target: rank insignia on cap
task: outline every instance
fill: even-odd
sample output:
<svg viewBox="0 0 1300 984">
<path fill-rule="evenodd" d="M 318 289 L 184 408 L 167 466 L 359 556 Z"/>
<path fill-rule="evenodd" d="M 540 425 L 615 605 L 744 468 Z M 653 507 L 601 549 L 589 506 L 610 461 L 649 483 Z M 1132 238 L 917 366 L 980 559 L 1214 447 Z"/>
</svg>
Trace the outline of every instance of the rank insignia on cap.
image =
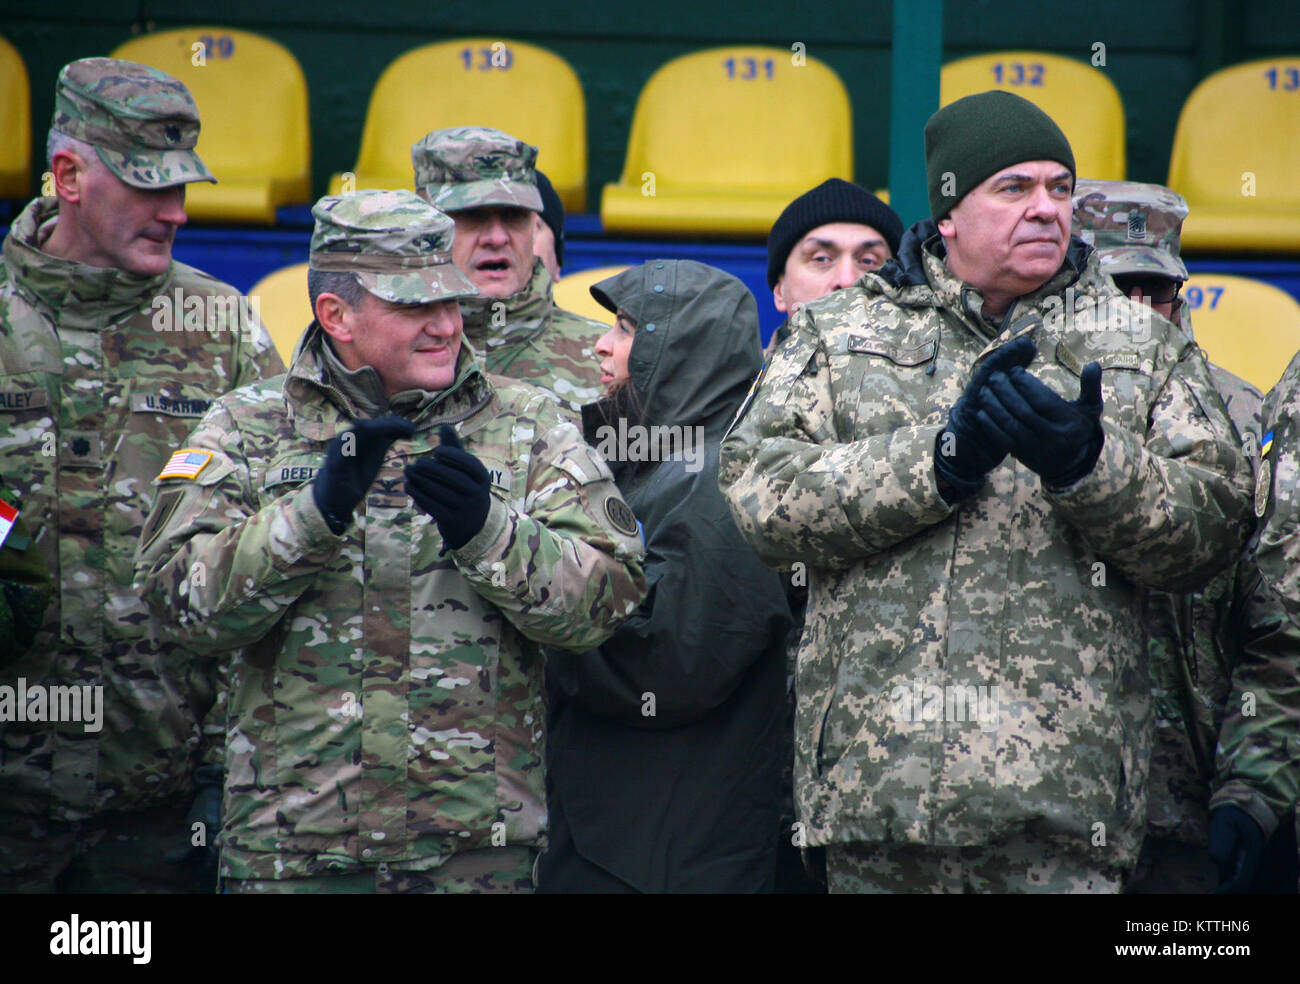
<svg viewBox="0 0 1300 984">
<path fill-rule="evenodd" d="M 213 457 L 213 452 L 196 449 L 182 449 L 174 452 L 159 475 L 158 479 L 178 478 L 195 479 Z"/>
<path fill-rule="evenodd" d="M 1129 210 L 1128 219 L 1127 239 L 1131 241 L 1145 242 L 1147 235 L 1147 216 L 1145 212 L 1134 210 Z"/>
</svg>

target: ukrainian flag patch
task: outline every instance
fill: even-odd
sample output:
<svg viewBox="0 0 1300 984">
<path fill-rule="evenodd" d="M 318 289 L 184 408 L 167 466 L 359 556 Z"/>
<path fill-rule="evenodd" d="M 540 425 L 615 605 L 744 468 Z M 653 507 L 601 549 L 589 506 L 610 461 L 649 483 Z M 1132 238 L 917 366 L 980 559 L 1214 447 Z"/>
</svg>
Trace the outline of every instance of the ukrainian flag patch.
<svg viewBox="0 0 1300 984">
<path fill-rule="evenodd" d="M 1275 432 L 1271 429 L 1261 437 L 1260 455 L 1261 459 L 1267 457 L 1272 446 Z"/>
<path fill-rule="evenodd" d="M 182 478 L 194 480 L 213 457 L 213 452 L 197 449 L 183 448 L 174 452 L 159 475 L 158 479 Z"/>
</svg>

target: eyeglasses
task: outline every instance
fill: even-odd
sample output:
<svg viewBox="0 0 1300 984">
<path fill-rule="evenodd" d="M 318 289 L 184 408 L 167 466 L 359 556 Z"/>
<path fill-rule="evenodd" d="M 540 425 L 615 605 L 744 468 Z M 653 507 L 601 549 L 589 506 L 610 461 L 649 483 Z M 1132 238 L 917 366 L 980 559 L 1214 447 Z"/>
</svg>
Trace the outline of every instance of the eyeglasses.
<svg viewBox="0 0 1300 984">
<path fill-rule="evenodd" d="M 1142 297 L 1151 303 L 1165 304 L 1172 303 L 1181 291 L 1182 282 L 1168 278 L 1138 274 L 1126 275 L 1120 274 L 1112 278 L 1116 286 L 1127 296 L 1131 296 L 1135 289 L 1139 290 Z"/>
</svg>

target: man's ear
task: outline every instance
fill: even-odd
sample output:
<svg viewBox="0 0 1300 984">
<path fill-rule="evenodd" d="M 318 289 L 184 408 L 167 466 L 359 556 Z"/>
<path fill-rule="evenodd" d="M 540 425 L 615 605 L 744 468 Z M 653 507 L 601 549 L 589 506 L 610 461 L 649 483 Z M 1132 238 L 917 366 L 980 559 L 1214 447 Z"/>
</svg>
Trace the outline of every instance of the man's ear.
<svg viewBox="0 0 1300 984">
<path fill-rule="evenodd" d="M 784 298 L 783 279 L 783 275 L 780 275 L 773 289 L 773 295 L 774 305 L 777 311 L 784 314 L 789 314 L 788 306 Z"/>
<path fill-rule="evenodd" d="M 54 193 L 60 200 L 75 204 L 80 202 L 82 186 L 81 178 L 89 169 L 89 163 L 72 150 L 61 150 L 55 154 L 51 162 L 51 171 L 54 183 Z"/>
<path fill-rule="evenodd" d="M 325 292 L 318 295 L 315 304 L 315 315 L 323 330 L 333 339 L 342 343 L 351 343 L 354 339 L 352 309 L 342 298 L 335 294 Z"/>
<path fill-rule="evenodd" d="M 936 226 L 941 235 L 946 239 L 954 238 L 955 234 L 955 226 L 950 216 L 947 216 L 937 221 Z"/>
</svg>

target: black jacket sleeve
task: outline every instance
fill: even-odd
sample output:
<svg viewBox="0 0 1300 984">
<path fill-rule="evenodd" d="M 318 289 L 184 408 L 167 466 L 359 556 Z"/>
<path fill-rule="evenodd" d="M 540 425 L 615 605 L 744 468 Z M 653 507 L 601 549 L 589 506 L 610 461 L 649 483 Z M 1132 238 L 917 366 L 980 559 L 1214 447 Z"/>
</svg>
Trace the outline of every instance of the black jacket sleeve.
<svg viewBox="0 0 1300 984">
<path fill-rule="evenodd" d="M 645 532 L 648 594 L 636 612 L 600 648 L 581 653 L 551 651 L 548 657 L 552 692 L 588 712 L 633 728 L 672 728 L 697 721 L 724 702 L 739 687 L 753 663 L 786 635 L 792 617 L 777 573 L 764 567 L 739 533 L 717 486 L 715 446 L 699 471 L 689 474 L 680 460 L 660 464 L 653 479 L 631 499 Z"/>
</svg>

